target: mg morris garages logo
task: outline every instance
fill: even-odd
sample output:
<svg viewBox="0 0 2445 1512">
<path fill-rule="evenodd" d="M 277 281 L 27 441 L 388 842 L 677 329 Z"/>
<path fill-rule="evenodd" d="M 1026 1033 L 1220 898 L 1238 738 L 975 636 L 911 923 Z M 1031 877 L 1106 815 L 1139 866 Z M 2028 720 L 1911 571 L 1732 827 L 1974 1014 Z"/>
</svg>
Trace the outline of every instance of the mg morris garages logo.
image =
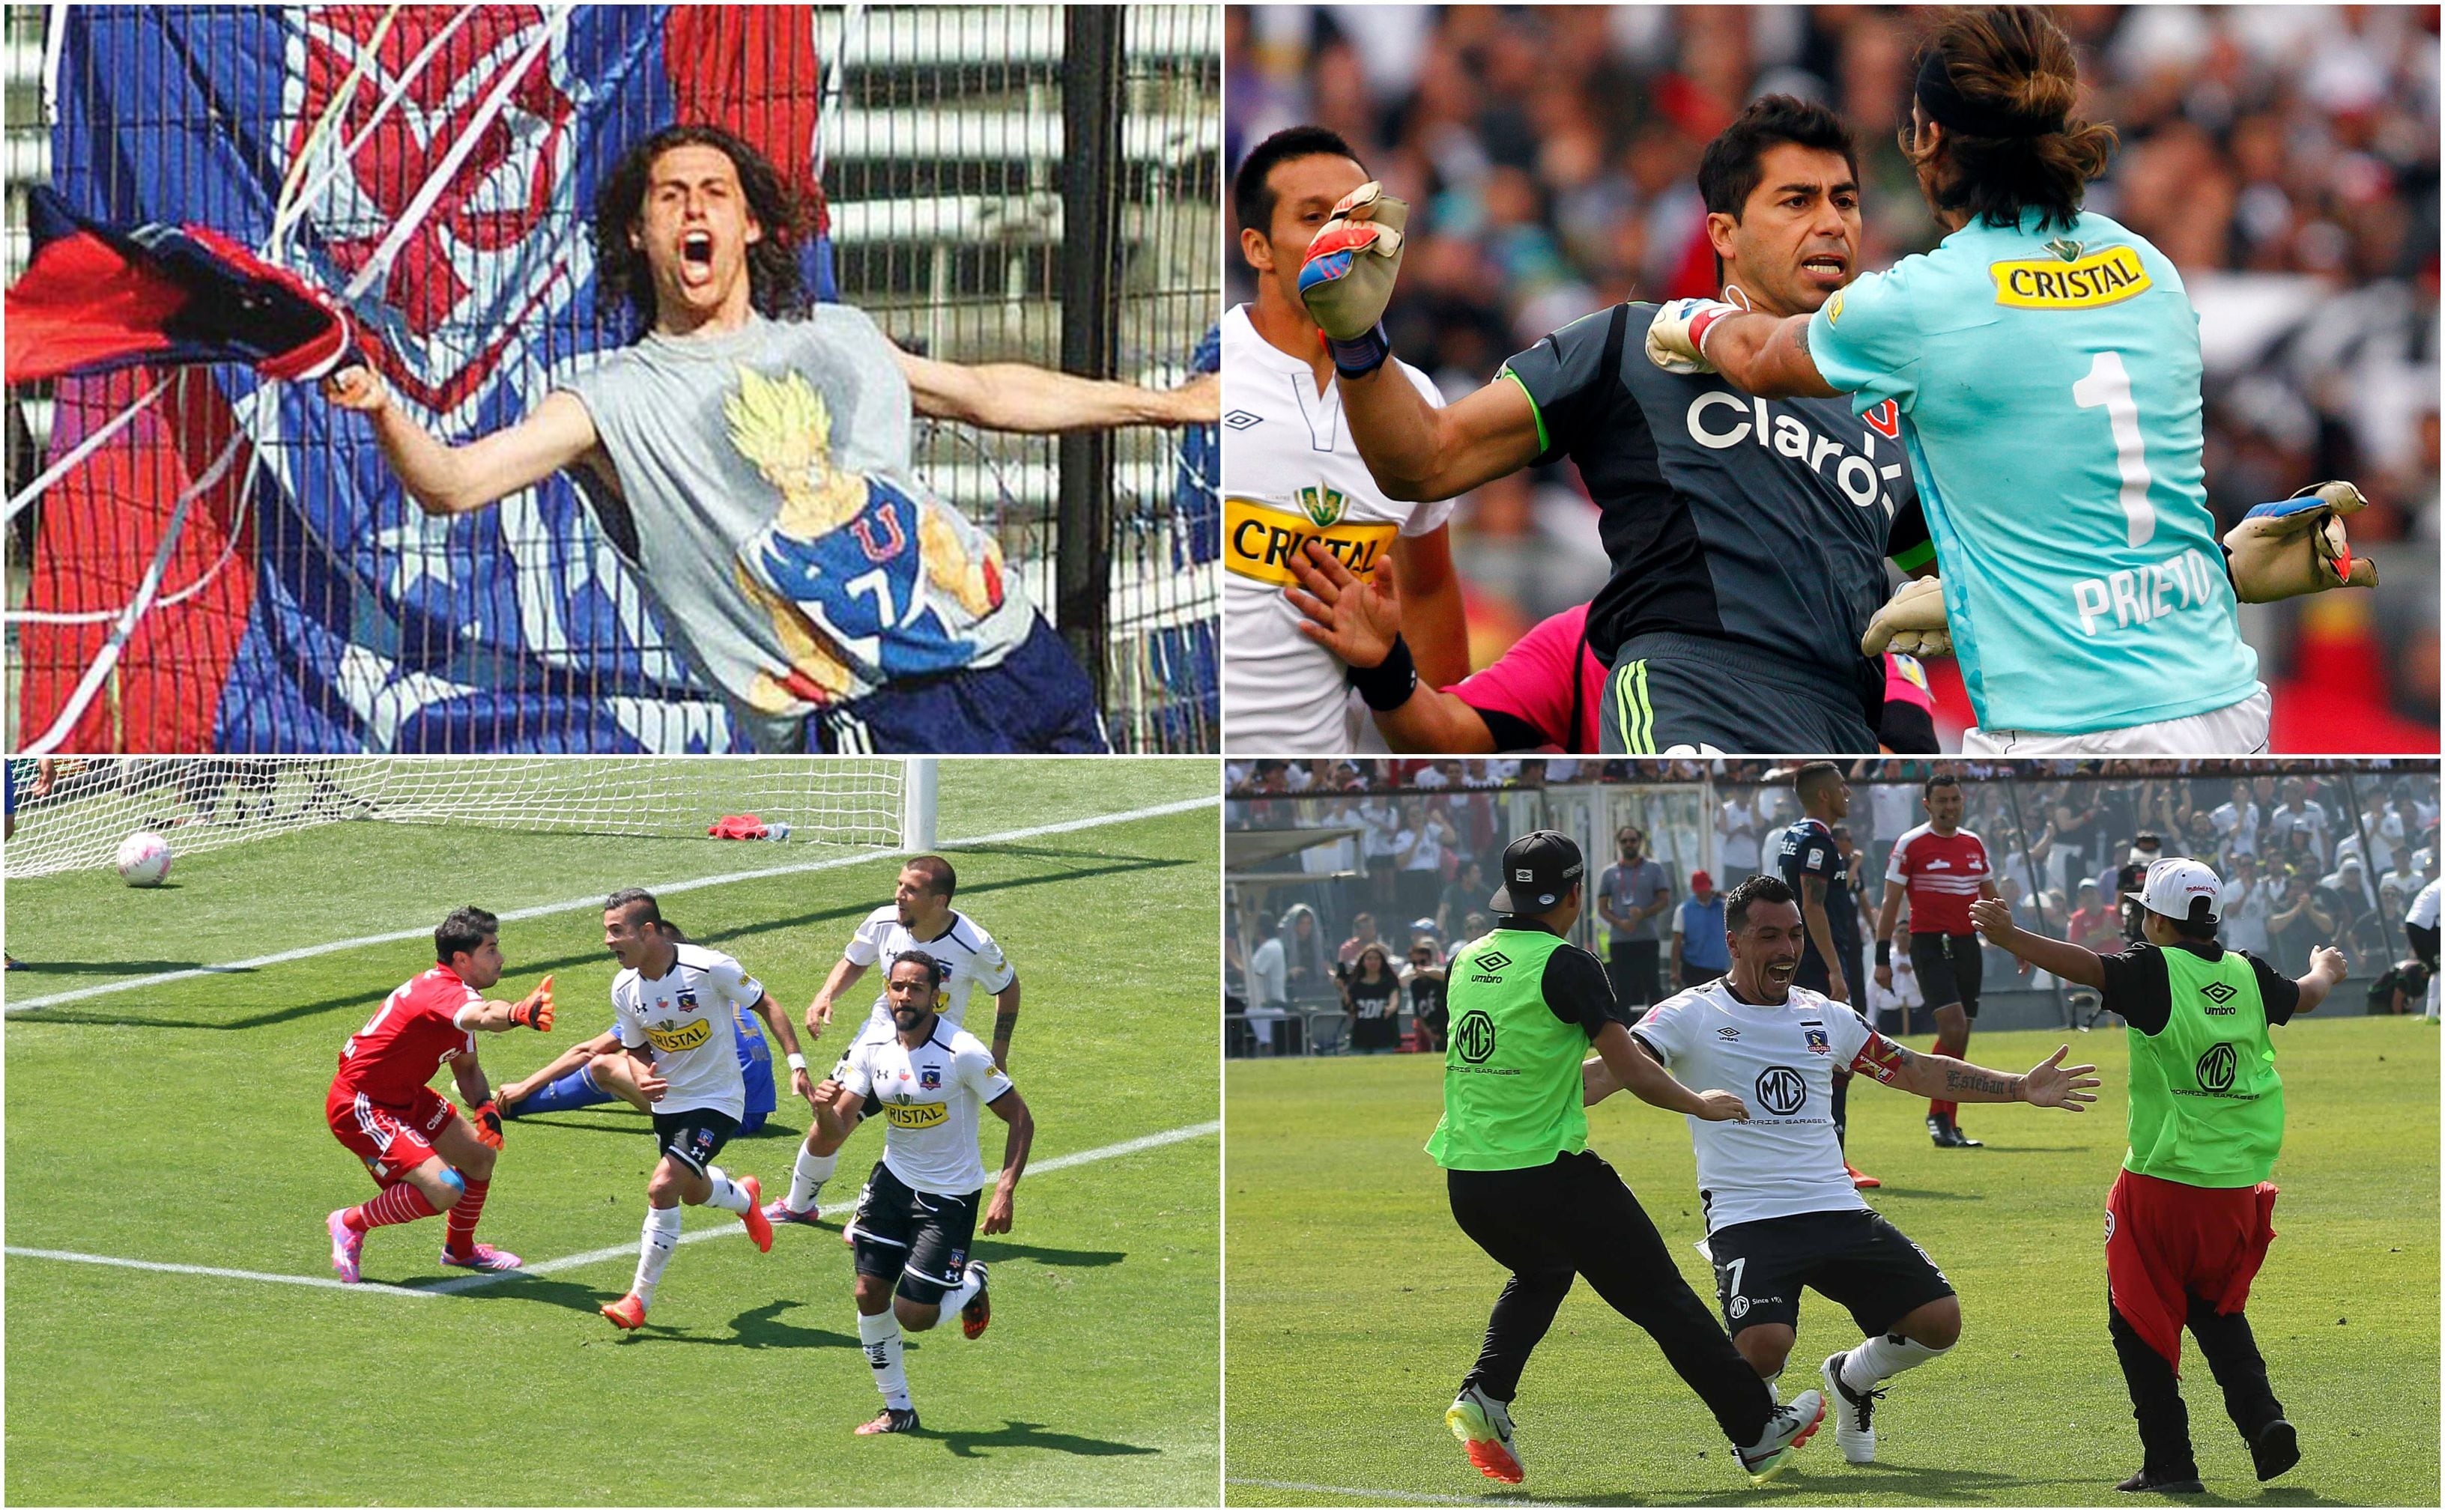
<svg viewBox="0 0 2445 1512">
<path fill-rule="evenodd" d="M 2209 1049 L 2197 1061 L 2195 1070 L 2200 1087 L 2209 1092 L 2221 1093 L 2230 1092 L 2234 1080 L 2237 1063 L 2237 1056 L 2233 1046 L 2227 1042 L 2219 1042 Z"/>
<path fill-rule="evenodd" d="M 1797 1071 L 1782 1067 L 1769 1067 L 1759 1074 L 1755 1087 L 1760 1101 L 1770 1112 L 1786 1116 L 1798 1111 L 1804 1105 L 1806 1092 L 1804 1080 Z"/>
</svg>

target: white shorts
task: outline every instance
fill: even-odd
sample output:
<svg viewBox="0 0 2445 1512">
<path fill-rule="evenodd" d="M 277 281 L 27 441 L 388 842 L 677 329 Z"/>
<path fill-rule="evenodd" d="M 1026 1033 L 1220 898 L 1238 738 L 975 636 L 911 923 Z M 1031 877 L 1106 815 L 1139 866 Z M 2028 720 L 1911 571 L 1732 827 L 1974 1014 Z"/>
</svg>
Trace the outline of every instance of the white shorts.
<svg viewBox="0 0 2445 1512">
<path fill-rule="evenodd" d="M 2249 696 L 2233 704 L 2195 715 L 2115 729 L 2069 735 L 2010 730 L 1969 729 L 1963 734 L 1961 754 L 1966 756 L 2239 756 L 2266 754 L 2269 743 L 2272 695 L 2263 682 Z"/>
</svg>

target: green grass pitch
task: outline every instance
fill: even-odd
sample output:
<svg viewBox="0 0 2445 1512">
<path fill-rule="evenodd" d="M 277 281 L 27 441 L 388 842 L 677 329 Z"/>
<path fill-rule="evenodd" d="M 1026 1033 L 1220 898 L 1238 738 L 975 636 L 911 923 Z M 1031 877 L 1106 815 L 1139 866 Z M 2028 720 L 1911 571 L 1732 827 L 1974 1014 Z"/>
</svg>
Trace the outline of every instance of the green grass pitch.
<svg viewBox="0 0 2445 1512">
<path fill-rule="evenodd" d="M 993 1266 L 993 1328 L 973 1343 L 953 1324 L 911 1338 L 906 1366 L 925 1430 L 905 1438 L 853 1438 L 880 1404 L 855 1336 L 850 1260 L 836 1229 L 785 1228 L 760 1256 L 729 1213 L 688 1209 L 686 1231 L 730 1230 L 674 1254 L 647 1329 L 623 1336 L 595 1313 L 628 1285 L 653 1147 L 642 1115 L 603 1108 L 512 1124 L 481 1233 L 534 1262 L 616 1246 L 616 1258 L 453 1295 L 410 1296 L 10 1256 L 6 1268 L 8 1493 L 14 1503 L 704 1504 L 1213 1503 L 1219 1478 L 1219 1139 L 1211 1132 L 1024 1179 L 1013 1233 L 974 1246 Z M 411 941 L 148 987 L 13 1015 L 7 1024 L 7 1245 L 328 1279 L 324 1213 L 376 1190 L 323 1125 L 322 1103 L 341 1041 L 431 955 Z M 961 872 L 958 902 L 1005 944 L 1026 988 L 1011 1066 L 1038 1120 L 1036 1163 L 1216 1120 L 1217 815 L 1211 807 L 952 853 Z M 133 892 L 105 871 L 9 886 L 12 998 L 423 925 L 460 901 L 506 910 L 826 855 L 817 847 L 543 835 L 356 822 L 181 859 L 170 887 Z M 863 914 L 889 899 L 896 860 L 849 852 L 840 868 L 711 887 L 671 897 L 665 911 L 698 941 L 739 956 L 795 1019 Z M 940 830 L 946 840 L 1214 796 L 1212 761 L 944 762 Z M 484 1036 L 479 1052 L 496 1082 L 608 1022 L 609 960 L 592 906 L 504 925 L 510 990 L 556 973 L 557 1032 Z M 431 1219 L 369 1236 L 365 1279 L 412 1288 L 463 1276 L 437 1264 L 442 1225 Z M 723 1162 L 779 1194 L 807 1119 L 782 1078 L 782 1106 L 761 1135 L 733 1143 Z M 854 1135 L 825 1202 L 849 1201 L 883 1144 L 880 1127 Z M 844 1023 L 812 1055 L 821 1072 L 851 1029 Z M 1001 1125 L 986 1118 L 986 1166 L 999 1166 Z"/>
<path fill-rule="evenodd" d="M 2140 1463 L 2136 1429 L 2106 1332 L 2101 1206 L 2123 1149 L 2127 1050 L 2120 1030 L 2074 1036 L 2074 1058 L 2100 1064 L 2100 1101 L 2084 1115 L 2016 1106 L 1964 1105 L 1963 1121 L 1986 1149 L 1936 1150 L 1924 1135 L 1924 1103 L 1859 1079 L 1850 1096 L 1850 1151 L 1887 1185 L 1868 1200 L 1934 1257 L 1961 1295 L 1966 1333 L 1951 1354 L 1896 1379 L 1877 1417 L 1879 1464 L 1845 1465 L 1826 1427 L 1778 1481 L 1750 1489 L 1712 1422 L 1643 1334 L 1578 1285 L 1530 1362 L 1515 1409 L 1527 1482 L 1503 1489 L 1469 1468 L 1441 1416 L 1475 1353 L 1502 1274 L 1452 1223 L 1440 1172 L 1420 1148 L 1440 1112 L 1440 1057 L 1231 1062 L 1226 1076 L 1226 1497 L 1234 1505 L 1548 1501 L 1596 1504 L 1996 1505 L 2133 1504 L 2112 1485 Z M 2194 1345 L 2186 1345 L 2184 1392 L 2208 1496 L 2177 1500 L 2297 1505 L 2438 1504 L 2438 1040 L 2420 1020 L 2320 1016 L 2274 1032 L 2289 1111 L 2273 1245 L 2248 1309 L 2277 1392 L 2301 1432 L 2302 1465 L 2261 1486 Z M 1620 1095 L 1592 1112 L 1592 1142 L 1640 1196 L 1692 1286 L 1712 1305 L 1685 1120 Z M 1808 1292 L 1783 1394 L 1817 1386 L 1817 1362 L 1858 1340 L 1847 1314 Z M 2048 1054 L 2063 1036 L 1976 1034 L 1971 1059 L 2020 1070 Z"/>
</svg>

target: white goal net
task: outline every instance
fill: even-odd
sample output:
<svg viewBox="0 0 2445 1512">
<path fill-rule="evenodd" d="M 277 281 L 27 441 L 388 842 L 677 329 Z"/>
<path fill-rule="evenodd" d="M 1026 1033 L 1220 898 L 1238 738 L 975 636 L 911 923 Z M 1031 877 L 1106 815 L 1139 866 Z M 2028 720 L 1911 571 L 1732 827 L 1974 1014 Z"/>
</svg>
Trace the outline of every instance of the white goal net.
<svg viewBox="0 0 2445 1512">
<path fill-rule="evenodd" d="M 11 761 L 17 821 L 5 849 L 5 875 L 14 879 L 111 865 L 121 840 L 140 830 L 163 833 L 177 854 L 191 854 L 328 823 L 358 821 L 457 825 L 625 836 L 700 837 L 723 816 L 752 814 L 769 826 L 788 826 L 790 842 L 923 850 L 932 845 L 933 774 L 929 760 L 893 759 L 575 757 L 326 757 L 61 758 L 48 763 L 48 785 L 34 760 Z"/>
</svg>

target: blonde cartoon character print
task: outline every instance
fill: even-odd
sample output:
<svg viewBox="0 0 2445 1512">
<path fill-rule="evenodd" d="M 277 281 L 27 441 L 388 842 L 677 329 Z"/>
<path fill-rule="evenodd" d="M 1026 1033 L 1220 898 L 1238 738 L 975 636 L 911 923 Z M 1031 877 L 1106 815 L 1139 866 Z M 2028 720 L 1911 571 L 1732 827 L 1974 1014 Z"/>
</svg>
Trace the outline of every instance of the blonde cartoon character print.
<svg viewBox="0 0 2445 1512">
<path fill-rule="evenodd" d="M 842 697 L 860 680 L 870 682 L 958 671 L 973 661 L 976 644 L 961 632 L 1004 601 L 999 546 L 980 532 L 962 532 L 941 504 L 881 475 L 845 473 L 833 464 L 828 406 L 803 376 L 790 371 L 775 381 L 742 365 L 737 388 L 723 405 L 730 441 L 781 495 L 774 520 L 739 548 L 736 570 L 742 590 L 767 611 L 793 662 L 788 676 L 758 680 L 758 691 L 824 703 Z"/>
</svg>

